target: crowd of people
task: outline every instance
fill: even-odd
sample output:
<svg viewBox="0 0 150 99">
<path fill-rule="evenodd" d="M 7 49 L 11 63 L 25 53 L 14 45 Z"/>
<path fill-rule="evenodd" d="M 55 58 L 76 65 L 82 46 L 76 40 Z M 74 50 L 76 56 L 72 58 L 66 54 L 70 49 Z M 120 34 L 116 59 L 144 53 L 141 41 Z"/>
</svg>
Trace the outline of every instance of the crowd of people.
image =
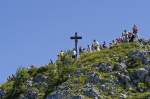
<svg viewBox="0 0 150 99">
<path fill-rule="evenodd" d="M 96 40 L 93 40 L 92 44 L 91 45 L 87 45 L 87 48 L 83 48 L 81 45 L 78 50 L 79 52 L 78 54 L 77 52 L 74 48 L 72 51 L 72 58 L 76 59 L 79 53 L 80 56 L 82 53 L 89 52 L 93 52 L 103 50 L 101 49 L 111 48 L 115 45 L 122 43 L 134 42 L 138 40 L 138 33 L 139 29 L 138 29 L 137 25 L 134 24 L 131 32 L 126 30 L 123 31 L 122 35 L 114 40 L 111 40 L 113 41 L 108 44 L 110 45 L 107 45 L 105 41 L 101 44 Z M 63 61 L 65 57 L 65 52 L 63 51 L 61 51 L 59 55 L 61 61 Z"/>
</svg>

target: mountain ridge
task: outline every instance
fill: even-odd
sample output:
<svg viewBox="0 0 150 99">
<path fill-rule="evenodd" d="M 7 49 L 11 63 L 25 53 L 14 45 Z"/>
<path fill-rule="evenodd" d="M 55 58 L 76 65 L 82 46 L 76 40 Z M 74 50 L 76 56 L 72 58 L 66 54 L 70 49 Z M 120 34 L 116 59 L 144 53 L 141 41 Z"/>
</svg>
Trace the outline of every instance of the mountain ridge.
<svg viewBox="0 0 150 99">
<path fill-rule="evenodd" d="M 84 53 L 76 60 L 72 58 L 72 51 L 65 51 L 65 59 L 63 63 L 59 59 L 54 63 L 49 63 L 46 65 L 38 68 L 32 65 L 29 70 L 29 68 L 21 68 L 17 70 L 16 74 L 12 75 L 15 77 L 10 77 L 7 82 L 0 86 L 0 94 L 2 97 L 2 99 L 149 99 L 150 97 L 150 41 L 142 40 L 141 41 L 128 43 L 123 43 L 115 45 L 111 48 L 107 48 L 100 51 Z"/>
</svg>

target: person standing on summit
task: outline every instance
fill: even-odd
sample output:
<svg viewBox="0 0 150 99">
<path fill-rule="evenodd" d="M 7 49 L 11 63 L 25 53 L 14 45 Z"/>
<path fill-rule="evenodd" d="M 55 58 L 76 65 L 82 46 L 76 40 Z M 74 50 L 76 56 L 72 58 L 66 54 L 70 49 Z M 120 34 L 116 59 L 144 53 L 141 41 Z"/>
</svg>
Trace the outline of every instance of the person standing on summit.
<svg viewBox="0 0 150 99">
<path fill-rule="evenodd" d="M 75 49 L 73 49 L 72 59 L 73 57 L 73 59 L 77 58 L 77 53 Z"/>
<path fill-rule="evenodd" d="M 127 30 L 123 30 L 125 31 L 122 33 L 123 42 L 126 42 L 124 43 L 129 42 L 128 34 Z"/>
<path fill-rule="evenodd" d="M 61 50 L 59 57 L 60 55 L 60 61 L 64 62 L 65 58 L 65 54 L 64 51 Z"/>
<path fill-rule="evenodd" d="M 137 40 L 138 39 L 138 35 L 137 34 L 139 30 L 137 25 L 134 24 L 132 30 L 134 36 L 134 40 Z"/>
<path fill-rule="evenodd" d="M 95 51 L 99 51 L 100 49 L 99 42 L 97 40 L 93 40 L 92 47 L 93 50 Z"/>
</svg>

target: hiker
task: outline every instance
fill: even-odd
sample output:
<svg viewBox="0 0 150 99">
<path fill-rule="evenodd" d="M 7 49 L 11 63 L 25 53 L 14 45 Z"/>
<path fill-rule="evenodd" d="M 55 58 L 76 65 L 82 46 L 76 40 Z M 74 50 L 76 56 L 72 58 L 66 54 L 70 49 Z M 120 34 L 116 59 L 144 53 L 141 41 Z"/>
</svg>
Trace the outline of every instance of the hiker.
<svg viewBox="0 0 150 99">
<path fill-rule="evenodd" d="M 16 79 L 15 75 L 12 74 L 11 76 L 8 76 L 7 81 L 15 80 Z"/>
<path fill-rule="evenodd" d="M 61 50 L 59 57 L 60 57 L 60 61 L 62 61 L 63 62 L 65 58 L 65 54 L 64 51 Z"/>
<path fill-rule="evenodd" d="M 92 49 L 90 45 L 87 45 L 87 52 L 92 52 Z"/>
<path fill-rule="evenodd" d="M 95 50 L 94 45 L 92 43 L 91 50 L 94 51 Z"/>
<path fill-rule="evenodd" d="M 134 34 L 137 34 L 138 32 L 138 27 L 134 24 L 132 29 Z"/>
<path fill-rule="evenodd" d="M 74 60 L 77 56 L 77 53 L 75 49 L 73 49 L 72 59 L 73 58 Z"/>
<path fill-rule="evenodd" d="M 138 39 L 138 35 L 137 34 L 139 30 L 138 27 L 134 24 L 132 29 L 134 37 L 134 41 Z"/>
<path fill-rule="evenodd" d="M 112 46 L 117 44 L 115 40 L 112 40 Z"/>
<path fill-rule="evenodd" d="M 130 42 L 134 42 L 135 38 L 135 35 L 133 33 L 129 41 Z"/>
<path fill-rule="evenodd" d="M 128 34 L 127 30 L 123 30 L 125 31 L 122 33 L 123 42 L 129 42 L 128 35 Z"/>
<path fill-rule="evenodd" d="M 123 38 L 121 37 L 119 39 L 121 44 L 122 42 L 123 44 Z"/>
<path fill-rule="evenodd" d="M 104 49 L 107 48 L 105 40 L 102 45 L 103 50 Z"/>
<path fill-rule="evenodd" d="M 86 52 L 86 48 L 83 48 L 82 51 L 84 54 Z"/>
<path fill-rule="evenodd" d="M 83 54 L 83 49 L 80 45 L 79 50 L 79 54 L 80 56 L 82 52 Z"/>
<path fill-rule="evenodd" d="M 128 36 L 129 42 L 133 42 L 134 40 L 134 36 L 132 32 L 128 32 Z"/>
<path fill-rule="evenodd" d="M 50 64 L 54 64 L 52 59 L 50 59 Z"/>
<path fill-rule="evenodd" d="M 122 43 L 123 42 L 123 38 L 121 37 L 120 37 L 116 39 L 117 44 Z"/>
<path fill-rule="evenodd" d="M 111 43 L 109 43 L 109 49 L 113 48 L 113 44 Z"/>
<path fill-rule="evenodd" d="M 92 47 L 93 51 L 99 51 L 100 49 L 99 42 L 95 40 L 93 40 Z"/>
</svg>

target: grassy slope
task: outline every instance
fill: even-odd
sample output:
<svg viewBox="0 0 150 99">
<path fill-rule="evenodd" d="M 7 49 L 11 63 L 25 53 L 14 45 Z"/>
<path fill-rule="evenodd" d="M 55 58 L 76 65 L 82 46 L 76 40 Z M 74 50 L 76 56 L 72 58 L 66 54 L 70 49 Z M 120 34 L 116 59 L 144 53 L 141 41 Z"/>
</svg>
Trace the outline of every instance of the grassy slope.
<svg viewBox="0 0 150 99">
<path fill-rule="evenodd" d="M 92 66 L 98 63 L 105 62 L 112 64 L 112 67 L 115 63 L 116 64 L 122 60 L 129 60 L 128 54 L 132 51 L 140 50 L 144 50 L 145 48 L 149 50 L 150 50 L 150 47 L 147 45 L 142 46 L 136 43 L 123 43 L 125 44 L 120 44 L 115 46 L 111 49 L 105 49 L 98 52 L 88 53 L 86 53 L 82 54 L 80 58 L 76 61 L 75 62 L 72 66 L 75 71 L 78 67 L 79 68 L 85 72 L 89 72 L 94 71 L 98 74 L 102 76 L 103 79 L 109 80 L 110 79 L 110 75 L 111 73 L 104 72 L 100 71 L 98 71 L 94 68 Z M 87 77 L 82 76 L 79 78 L 73 77 L 67 80 L 67 81 L 71 86 L 71 83 L 73 83 L 79 80 L 81 82 L 77 85 L 73 85 L 74 89 L 73 87 L 74 92 L 76 92 L 75 90 L 79 91 L 80 90 L 75 87 L 82 88 L 86 82 Z M 133 99 L 141 99 L 147 96 L 148 95 L 150 95 L 150 92 L 140 93 L 131 91 L 129 96 L 127 97 Z M 9 81 L 7 82 L 1 86 L 3 88 L 7 91 L 9 91 L 13 89 L 13 87 L 14 81 Z M 40 71 L 41 67 L 34 72 L 35 73 L 31 75 L 29 75 L 33 77 L 39 73 L 46 74 L 48 73 L 48 70 Z M 133 71 L 137 69 L 138 67 L 142 67 L 143 66 L 140 62 L 136 64 L 139 65 L 135 68 L 128 68 L 128 71 Z M 118 86 L 118 92 L 123 92 L 124 90 L 122 86 Z M 113 97 L 108 96 L 108 93 L 103 93 L 108 99 Z M 113 76 L 115 80 L 115 76 L 113 74 Z M 42 93 L 44 92 L 39 91 Z"/>
<path fill-rule="evenodd" d="M 143 46 L 137 43 L 122 43 L 124 44 L 120 44 L 115 46 L 111 49 L 105 49 L 98 52 L 89 53 L 85 53 L 81 55 L 80 59 L 78 59 L 78 60 L 75 64 L 81 68 L 83 68 L 85 70 L 91 72 L 89 71 L 94 71 L 100 75 L 105 79 L 109 80 L 111 78 L 109 78 L 111 73 L 108 73 L 100 71 L 96 71 L 95 68 L 92 68 L 93 65 L 96 64 L 104 62 L 112 64 L 112 66 L 119 63 L 120 61 L 125 60 L 126 60 L 126 59 L 130 61 L 130 58 L 128 56 L 129 53 L 137 50 L 142 50 L 140 51 L 146 50 L 144 49 L 150 50 L 150 49 L 149 45 L 143 45 Z M 146 98 L 146 96 L 150 95 L 150 92 L 141 93 L 137 92 L 133 92 L 131 91 L 129 96 L 128 97 L 128 98 L 133 99 L 142 99 Z M 143 67 L 143 66 L 140 61 L 139 63 L 138 60 L 136 66 L 137 67 L 131 68 L 127 68 L 128 71 L 131 72 L 129 71 L 134 71 L 138 69 L 139 68 Z M 122 92 L 125 90 L 120 86 L 118 86 L 118 92 Z M 108 96 L 107 98 L 113 98 Z M 117 98 L 116 96 L 115 98 Z M 115 76 L 114 77 L 115 79 Z"/>
</svg>

